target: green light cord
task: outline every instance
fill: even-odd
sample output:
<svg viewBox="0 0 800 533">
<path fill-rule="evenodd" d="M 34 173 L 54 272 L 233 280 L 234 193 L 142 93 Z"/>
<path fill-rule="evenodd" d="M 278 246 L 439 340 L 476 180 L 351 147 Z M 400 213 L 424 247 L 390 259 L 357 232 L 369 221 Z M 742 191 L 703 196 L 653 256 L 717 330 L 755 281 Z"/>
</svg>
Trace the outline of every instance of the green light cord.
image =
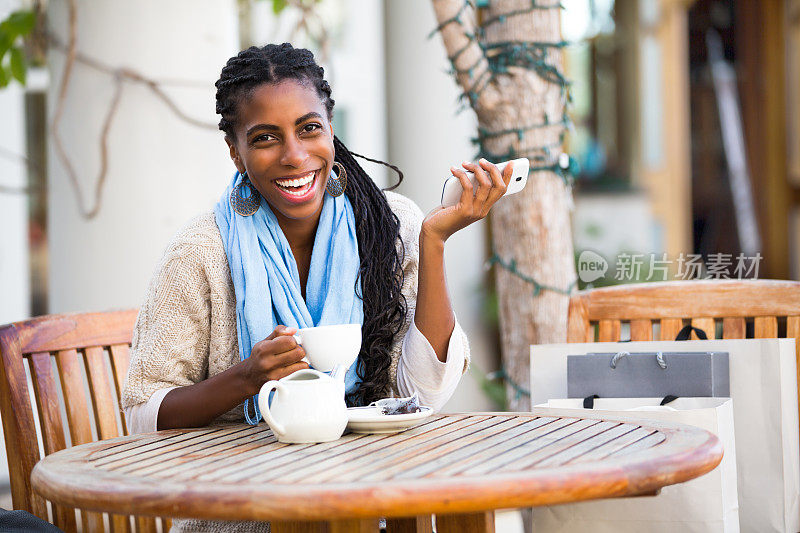
<svg viewBox="0 0 800 533">
<path fill-rule="evenodd" d="M 460 69 L 456 68 L 454 62 L 451 62 L 452 66 L 450 73 L 453 74 L 468 74 L 469 77 L 472 77 L 474 69 L 484 60 L 484 56 L 480 56 L 476 62 L 471 66 L 466 68 Z"/>
<path fill-rule="evenodd" d="M 515 392 L 515 397 L 514 401 L 518 401 L 523 396 L 530 397 L 530 391 L 524 388 L 515 382 L 503 367 L 499 370 L 486 375 L 486 379 L 490 381 L 501 379 L 505 381 Z"/>
<path fill-rule="evenodd" d="M 510 134 L 515 134 L 518 141 L 522 141 L 526 132 L 557 126 L 567 128 L 571 125 L 571 120 L 565 116 L 555 122 L 551 122 L 546 116 L 544 122 L 540 123 L 516 128 L 512 128 L 501 130 L 491 131 L 483 127 L 479 126 L 478 131 L 478 137 L 471 139 L 474 144 L 481 144 L 483 140 Z"/>
<path fill-rule="evenodd" d="M 454 23 L 462 24 L 461 17 L 463 13 L 471 4 L 468 0 L 461 7 L 456 14 L 449 18 L 443 21 L 433 30 L 429 33 L 428 37 L 429 39 L 446 27 L 448 25 Z"/>
<path fill-rule="evenodd" d="M 449 62 L 453 65 L 453 69 L 455 69 L 455 63 L 460 56 L 463 52 L 470 48 L 474 41 L 471 38 L 467 43 L 452 56 L 448 57 Z"/>
<path fill-rule="evenodd" d="M 543 284 L 531 277 L 521 272 L 517 267 L 516 259 L 512 259 L 508 261 L 503 260 L 497 252 L 494 252 L 492 256 L 486 263 L 488 268 L 496 264 L 500 266 L 513 275 L 533 286 L 533 296 L 539 296 L 542 291 L 549 291 L 568 296 L 570 296 L 577 285 L 577 278 L 565 289 L 560 288 Z"/>
<path fill-rule="evenodd" d="M 523 140 L 527 132 L 543 128 L 562 127 L 558 145 L 543 146 L 525 150 L 530 152 L 532 163 L 543 163 L 532 167 L 531 172 L 553 171 L 570 185 L 572 172 L 577 168 L 572 157 L 566 169 L 552 161 L 552 152 L 561 147 L 566 129 L 571 125 L 566 108 L 571 102 L 570 82 L 558 67 L 548 62 L 549 51 L 562 49 L 570 44 L 565 41 L 552 42 L 515 40 L 496 42 L 488 44 L 484 42 L 485 31 L 488 26 L 506 18 L 545 9 L 563 9 L 562 5 L 551 0 L 546 3 L 540 0 L 531 0 L 530 6 L 489 17 L 476 31 L 477 35 L 464 30 L 468 42 L 448 58 L 451 65 L 450 73 L 456 76 L 466 75 L 471 79 L 485 56 L 488 62 L 488 69 L 474 80 L 469 88 L 463 91 L 459 97 L 459 112 L 465 110 L 468 106 L 475 107 L 484 91 L 495 83 L 495 75 L 508 73 L 510 68 L 520 68 L 534 71 L 541 79 L 559 86 L 565 105 L 565 110 L 559 119 L 553 121 L 547 116 L 544 123 L 494 131 L 480 126 L 477 138 L 472 140 L 479 147 L 479 155 L 493 161 L 518 158 L 526 155 L 510 146 L 508 154 L 490 154 L 485 146 L 485 141 L 513 133 L 519 143 Z M 468 7 L 475 7 L 475 2 L 467 0 L 453 16 L 441 22 L 434 30 L 431 35 L 441 31 L 445 26 L 456 23 L 464 27 L 463 18 Z M 456 62 L 473 44 L 477 44 L 483 52 L 476 62 L 468 67 L 457 67 Z"/>
</svg>

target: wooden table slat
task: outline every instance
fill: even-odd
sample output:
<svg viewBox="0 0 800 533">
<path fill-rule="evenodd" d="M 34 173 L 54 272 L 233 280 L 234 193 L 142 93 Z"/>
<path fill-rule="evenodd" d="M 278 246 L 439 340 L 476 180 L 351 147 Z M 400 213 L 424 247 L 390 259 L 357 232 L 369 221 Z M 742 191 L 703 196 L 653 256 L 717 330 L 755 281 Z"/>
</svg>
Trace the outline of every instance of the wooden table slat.
<svg viewBox="0 0 800 533">
<path fill-rule="evenodd" d="M 279 468 L 286 464 L 295 464 L 303 462 L 308 458 L 331 447 L 338 447 L 359 440 L 360 435 L 346 435 L 336 441 L 327 443 L 309 444 L 287 444 L 276 442 L 264 447 L 262 453 L 251 457 L 245 461 L 236 461 L 223 471 L 216 471 L 207 475 L 201 475 L 198 479 L 221 481 L 227 483 L 242 481 L 255 481 L 256 477 L 265 472 L 269 472 L 274 468 Z"/>
<path fill-rule="evenodd" d="M 609 457 L 624 455 L 643 450 L 652 448 L 660 444 L 665 440 L 665 436 L 661 433 L 655 432 L 609 454 Z"/>
<path fill-rule="evenodd" d="M 185 433 L 175 432 L 159 432 L 139 435 L 138 439 L 132 441 L 128 439 L 120 439 L 113 443 L 107 443 L 101 448 L 90 455 L 88 459 L 96 466 L 101 466 L 113 461 L 133 455 L 144 453 L 150 450 L 174 443 L 190 440 L 202 435 L 223 431 L 223 428 L 217 427 L 200 430 L 193 430 Z"/>
<path fill-rule="evenodd" d="M 241 426 L 235 429 L 230 429 L 202 435 L 197 435 L 192 438 L 177 442 L 173 441 L 164 442 L 160 445 L 143 450 L 134 450 L 132 454 L 121 454 L 118 459 L 106 459 L 103 463 L 99 461 L 92 463 L 96 466 L 103 466 L 108 469 L 117 470 L 123 473 L 127 473 L 136 468 L 142 468 L 150 464 L 158 464 L 175 457 L 179 457 L 192 450 L 212 445 L 216 442 L 223 441 L 233 435 L 246 434 L 251 428 Z"/>
<path fill-rule="evenodd" d="M 563 418 L 556 424 L 544 426 L 533 431 L 518 443 L 518 445 L 497 455 L 489 460 L 477 465 L 472 465 L 461 472 L 462 476 L 482 475 L 488 473 L 495 472 L 506 465 L 514 463 L 520 459 L 537 450 L 550 445 L 572 434 L 579 432 L 583 429 L 599 423 L 599 420 L 584 420 L 569 418 Z"/>
<path fill-rule="evenodd" d="M 655 430 L 639 427 L 629 426 L 633 430 L 584 454 L 570 461 L 572 464 L 582 463 L 599 460 L 605 458 L 637 441 L 638 441 L 652 434 Z"/>
<path fill-rule="evenodd" d="M 521 468 L 528 468 L 539 465 L 542 462 L 562 452 L 566 452 L 573 447 L 591 438 L 617 426 L 617 422 L 599 422 L 562 438 L 557 442 L 552 443 L 548 446 L 540 447 L 535 451 L 516 461 L 512 464 L 505 465 L 499 471 L 516 471 Z"/>
<path fill-rule="evenodd" d="M 494 456 L 505 446 L 513 446 L 516 438 L 557 419 L 550 417 L 542 417 L 531 419 L 522 417 L 515 420 L 515 424 L 498 435 L 491 435 L 481 440 L 470 443 L 458 452 L 462 455 L 467 455 L 466 460 L 461 456 L 458 461 L 453 461 L 448 458 L 437 458 L 420 465 L 408 469 L 397 478 L 422 477 L 433 474 L 440 475 L 446 475 L 464 466 L 477 464 L 483 460 Z"/>
<path fill-rule="evenodd" d="M 474 431 L 463 434 L 438 444 L 434 447 L 417 454 L 412 457 L 401 457 L 396 463 L 377 468 L 372 473 L 360 477 L 360 480 L 369 481 L 375 481 L 389 479 L 407 479 L 417 477 L 413 472 L 415 467 L 428 465 L 431 461 L 439 461 L 444 464 L 460 463 L 470 458 L 466 452 L 471 444 L 476 444 L 493 435 L 498 436 L 520 424 L 525 420 L 511 419 L 503 420 L 487 428 L 480 428 Z"/>
<path fill-rule="evenodd" d="M 314 483 L 322 483 L 331 479 L 338 478 L 347 472 L 351 472 L 355 469 L 372 466 L 379 461 L 386 461 L 403 454 L 404 450 L 402 444 L 406 440 L 397 440 L 398 446 L 385 446 L 375 450 L 368 456 L 363 456 L 346 463 L 340 463 L 333 465 L 327 465 L 324 469 L 319 470 L 306 479 Z M 423 446 L 432 440 L 453 432 L 458 428 L 463 429 L 482 422 L 490 418 L 489 416 L 474 416 L 469 419 L 473 423 L 468 425 L 458 424 L 466 419 L 461 418 L 455 423 L 435 429 L 414 434 L 414 443 Z M 288 476 L 284 479 L 290 480 L 293 478 Z M 415 427 L 409 431 L 415 431 Z"/>
<path fill-rule="evenodd" d="M 229 468 L 233 465 L 239 465 L 243 462 L 287 445 L 279 443 L 271 431 L 264 431 L 245 440 L 238 440 L 231 446 L 225 446 L 229 443 L 223 443 L 208 449 L 198 451 L 190 461 L 184 461 L 179 458 L 164 465 L 163 469 L 154 471 L 152 475 L 159 477 L 169 477 L 179 480 L 185 481 L 198 479 L 205 474 L 216 474 L 218 465 L 221 468 Z"/>
<path fill-rule="evenodd" d="M 471 456 L 470 460 L 444 466 L 430 473 L 419 472 L 422 476 L 448 476 L 457 474 L 482 462 L 496 457 L 511 449 L 518 447 L 522 438 L 530 437 L 536 434 L 557 429 L 573 421 L 551 417 L 539 417 L 528 421 L 523 424 L 505 432 L 509 438 L 485 450 L 478 452 Z"/>
<path fill-rule="evenodd" d="M 357 445 L 331 453 L 310 462 L 279 465 L 258 475 L 255 479 L 261 483 L 281 477 L 283 481 L 289 483 L 301 480 L 322 470 L 334 467 L 339 464 L 356 460 L 361 457 L 371 456 L 375 451 L 386 448 L 388 444 L 396 446 L 416 437 L 422 433 L 428 432 L 452 425 L 455 421 L 448 418 L 438 417 L 428 423 L 420 425 L 400 434 L 387 434 L 357 435 L 359 439 Z"/>
<path fill-rule="evenodd" d="M 382 449 L 365 458 L 367 460 L 357 464 L 353 461 L 341 464 L 342 468 L 336 475 L 337 481 L 346 482 L 365 480 L 386 479 L 386 474 L 390 472 L 398 472 L 407 464 L 423 454 L 428 457 L 434 449 L 447 443 L 467 436 L 483 428 L 495 426 L 503 422 L 503 418 L 490 416 L 474 424 L 465 425 L 457 429 L 448 430 L 446 427 L 439 431 L 428 432 L 424 436 L 428 438 L 416 442 L 413 450 L 400 446 L 393 446 Z M 308 477 L 310 482 L 318 483 L 325 479 L 331 479 L 329 470 Z"/>
<path fill-rule="evenodd" d="M 568 463 L 592 450 L 609 443 L 635 430 L 634 426 L 623 424 L 618 424 L 615 426 L 611 426 L 584 440 L 558 452 L 543 461 L 536 463 L 536 466 L 542 468 L 562 465 Z"/>
<path fill-rule="evenodd" d="M 263 428 L 262 431 L 228 435 L 218 442 L 202 445 L 198 445 L 187 454 L 174 456 L 168 460 L 161 463 L 152 463 L 145 466 L 141 466 L 132 472 L 139 476 L 150 475 L 163 478 L 170 477 L 177 479 L 192 479 L 201 471 L 207 470 L 215 461 L 225 456 L 227 451 L 235 454 L 248 449 L 262 449 L 266 446 L 277 444 L 277 440 L 269 429 Z"/>
</svg>

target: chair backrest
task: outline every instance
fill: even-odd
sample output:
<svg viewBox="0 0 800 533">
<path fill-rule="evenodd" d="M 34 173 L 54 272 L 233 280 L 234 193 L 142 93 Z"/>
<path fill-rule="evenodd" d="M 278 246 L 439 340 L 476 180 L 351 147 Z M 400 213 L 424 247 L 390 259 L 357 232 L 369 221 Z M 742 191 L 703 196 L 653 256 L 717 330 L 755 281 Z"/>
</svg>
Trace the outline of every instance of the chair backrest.
<svg viewBox="0 0 800 533">
<path fill-rule="evenodd" d="M 98 513 L 75 510 L 52 504 L 48 514 L 48 502 L 31 490 L 30 477 L 34 465 L 40 458 L 40 445 L 46 455 L 70 446 L 128 434 L 120 406 L 121 391 L 129 364 L 129 351 L 137 310 L 100 313 L 45 316 L 0 327 L 0 407 L 9 467 L 13 507 L 51 521 L 65 531 L 76 531 L 79 522 L 83 531 L 157 531 L 158 519 L 144 517 L 108 516 Z"/>
<path fill-rule="evenodd" d="M 681 281 L 627 285 L 581 291 L 570 298 L 568 324 L 568 342 L 619 342 L 624 323 L 630 326 L 630 340 L 673 340 L 683 326 L 689 324 L 705 331 L 709 338 L 771 338 L 784 337 L 795 338 L 800 344 L 800 282 L 772 280 L 715 280 L 711 281 Z"/>
</svg>

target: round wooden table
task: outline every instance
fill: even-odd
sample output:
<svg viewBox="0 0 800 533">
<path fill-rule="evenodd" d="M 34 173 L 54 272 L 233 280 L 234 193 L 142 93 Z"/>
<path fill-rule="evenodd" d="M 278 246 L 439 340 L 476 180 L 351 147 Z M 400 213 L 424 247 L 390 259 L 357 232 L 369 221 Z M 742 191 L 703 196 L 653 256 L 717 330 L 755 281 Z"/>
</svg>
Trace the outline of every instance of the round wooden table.
<svg viewBox="0 0 800 533">
<path fill-rule="evenodd" d="M 272 520 L 274 531 L 302 531 L 290 521 L 327 521 L 329 531 L 377 531 L 377 517 L 408 517 L 437 515 L 438 531 L 488 531 L 493 510 L 563 503 L 582 500 L 656 493 L 662 486 L 688 481 L 715 468 L 724 454 L 719 440 L 709 432 L 688 426 L 633 419 L 613 420 L 595 416 L 577 418 L 560 415 L 557 409 L 537 409 L 532 412 L 434 415 L 410 430 L 398 434 L 346 435 L 334 442 L 310 445 L 278 444 L 268 427 L 237 424 L 190 430 L 170 430 L 106 440 L 66 449 L 46 457 L 33 468 L 32 488 L 56 504 L 111 513 L 224 520 Z M 406 531 L 425 531 L 425 519 L 420 519 L 408 530 L 409 521 L 396 522 Z"/>
</svg>

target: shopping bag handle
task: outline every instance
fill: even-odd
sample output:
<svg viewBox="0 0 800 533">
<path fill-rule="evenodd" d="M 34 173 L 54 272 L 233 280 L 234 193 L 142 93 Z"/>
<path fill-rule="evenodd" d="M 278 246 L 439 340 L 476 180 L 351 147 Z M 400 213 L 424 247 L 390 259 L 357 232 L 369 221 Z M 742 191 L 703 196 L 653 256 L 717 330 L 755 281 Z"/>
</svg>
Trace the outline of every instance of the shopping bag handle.
<svg viewBox="0 0 800 533">
<path fill-rule="evenodd" d="M 610 362 L 610 367 L 615 370 L 620 359 L 626 356 L 631 356 L 630 352 L 620 351 L 615 354 Z M 656 361 L 660 368 L 664 369 L 668 368 L 667 367 L 662 350 L 656 353 Z"/>
<path fill-rule="evenodd" d="M 678 399 L 678 396 L 672 395 L 668 395 L 664 397 L 660 403 L 660 406 L 664 406 Z"/>
<path fill-rule="evenodd" d="M 708 337 L 705 331 L 699 328 L 690 325 L 686 325 L 688 326 L 683 327 L 677 335 L 674 341 L 684 341 L 689 340 L 692 332 L 696 332 L 695 333 L 700 340 L 707 340 Z"/>
<path fill-rule="evenodd" d="M 595 394 L 595 395 L 588 396 L 583 399 L 583 409 L 594 409 L 594 400 L 600 398 L 600 396 Z M 664 406 L 679 398 L 678 396 L 670 395 L 666 395 L 661 401 L 659 405 Z"/>
<path fill-rule="evenodd" d="M 584 398 L 583 401 L 583 408 L 586 409 L 593 409 L 594 407 L 594 400 L 601 397 L 600 396 L 596 394 Z"/>
</svg>

